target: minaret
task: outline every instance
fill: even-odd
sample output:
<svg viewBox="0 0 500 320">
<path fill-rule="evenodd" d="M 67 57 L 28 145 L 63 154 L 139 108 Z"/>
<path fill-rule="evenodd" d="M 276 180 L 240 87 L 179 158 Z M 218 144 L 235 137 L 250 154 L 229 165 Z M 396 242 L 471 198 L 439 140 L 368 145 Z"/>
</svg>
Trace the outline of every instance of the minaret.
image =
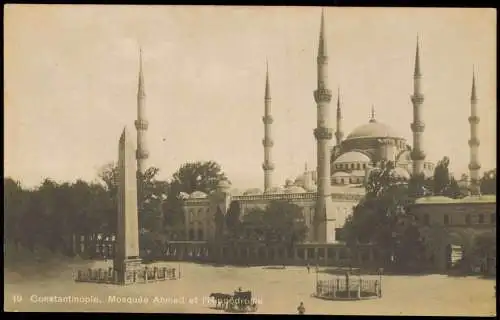
<svg viewBox="0 0 500 320">
<path fill-rule="evenodd" d="M 273 145 L 271 126 L 273 122 L 273 119 L 271 115 L 271 99 L 269 79 L 269 74 L 267 62 L 266 63 L 266 74 L 265 95 L 264 99 L 265 113 L 262 119 L 264 124 L 264 138 L 262 142 L 264 149 L 264 161 L 262 167 L 264 171 L 264 192 L 272 188 L 272 176 L 274 169 L 274 165 L 272 161 L 272 153 L 271 153 Z"/>
<path fill-rule="evenodd" d="M 340 92 L 340 88 L 338 88 L 338 92 L 336 120 L 336 130 L 335 134 L 336 140 L 336 145 L 339 147 L 343 139 L 344 134 L 342 130 L 342 116 L 341 111 Z"/>
<path fill-rule="evenodd" d="M 481 167 L 478 159 L 479 155 L 478 153 L 479 149 L 480 142 L 478 138 L 478 127 L 480 119 L 477 113 L 477 101 L 478 101 L 476 93 L 475 76 L 474 70 L 473 73 L 471 95 L 471 111 L 470 116 L 468 119 L 470 126 L 470 140 L 468 141 L 470 149 L 470 161 L 469 165 L 470 177 L 470 184 L 469 188 L 472 195 L 480 195 L 480 182 L 479 171 Z"/>
<path fill-rule="evenodd" d="M 331 186 L 330 178 L 330 153 L 329 142 L 332 138 L 332 130 L 329 126 L 329 106 L 332 96 L 332 92 L 328 88 L 328 78 L 327 74 L 328 68 L 328 59 L 325 35 L 324 14 L 322 10 L 317 61 L 317 88 L 314 92 L 314 98 L 317 105 L 317 126 L 314 130 L 314 135 L 317 141 L 317 198 L 314 224 L 315 228 L 314 237 L 316 242 L 327 242 L 334 229 L 330 233 L 327 229 L 327 218 L 332 206 L 330 186 Z"/>
<path fill-rule="evenodd" d="M 137 108 L 138 112 L 137 114 L 138 118 L 135 122 L 135 127 L 137 131 L 137 148 L 136 152 L 137 166 L 137 170 L 142 173 L 143 173 L 147 170 L 147 166 L 146 162 L 149 156 L 149 153 L 147 149 L 146 134 L 148 127 L 148 122 L 145 115 L 145 100 L 146 96 L 144 86 L 144 81 L 142 63 L 142 49 L 140 49 L 139 64 L 138 90 L 137 97 Z"/>
<path fill-rule="evenodd" d="M 413 170 L 412 174 L 415 176 L 423 173 L 424 161 L 426 157 L 422 144 L 423 134 L 425 128 L 425 124 L 422 120 L 422 109 L 424 100 L 424 96 L 421 91 L 421 81 L 422 77 L 420 67 L 419 42 L 418 35 L 417 40 L 414 75 L 414 92 L 411 98 L 413 106 L 413 122 L 411 125 L 411 129 L 413 133 L 413 148 L 411 152 L 411 157 L 413 164 Z"/>
<path fill-rule="evenodd" d="M 371 108 L 371 113 L 369 122 L 371 123 L 376 122 L 375 115 L 375 109 L 373 104 Z"/>
</svg>

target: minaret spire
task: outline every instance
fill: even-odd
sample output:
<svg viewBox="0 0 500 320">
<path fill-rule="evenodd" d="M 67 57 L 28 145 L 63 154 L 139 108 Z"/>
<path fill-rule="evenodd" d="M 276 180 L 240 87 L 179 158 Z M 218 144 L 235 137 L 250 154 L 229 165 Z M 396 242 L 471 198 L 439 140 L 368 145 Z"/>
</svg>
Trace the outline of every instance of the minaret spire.
<svg viewBox="0 0 500 320">
<path fill-rule="evenodd" d="M 415 61 L 414 76 L 417 77 L 417 76 L 419 77 L 421 76 L 420 63 L 419 37 L 417 34 L 417 43 L 416 48 Z"/>
<path fill-rule="evenodd" d="M 343 139 L 344 134 L 342 130 L 342 114 L 341 110 L 340 91 L 340 87 L 338 87 L 338 97 L 337 101 L 336 120 L 336 130 L 335 134 L 336 140 L 336 145 L 339 147 Z"/>
<path fill-rule="evenodd" d="M 325 20 L 324 11 L 322 9 L 320 28 L 319 43 L 317 61 L 317 88 L 314 92 L 314 98 L 317 105 L 317 126 L 314 130 L 314 135 L 317 141 L 317 194 L 316 207 L 314 221 L 314 241 L 322 243 L 334 241 L 334 229 L 329 225 L 328 218 L 331 213 L 333 204 L 331 199 L 330 152 L 329 142 L 332 138 L 332 130 L 329 125 L 329 115 L 330 109 L 329 104 L 332 97 L 332 93 L 328 86 L 328 59 L 326 47 Z"/>
<path fill-rule="evenodd" d="M 264 115 L 262 119 L 264 124 L 264 138 L 262 142 L 264 149 L 264 161 L 262 166 L 264 173 L 264 192 L 272 188 L 272 176 L 274 169 L 274 165 L 272 161 L 272 148 L 274 143 L 272 137 L 272 131 L 271 126 L 273 122 L 273 119 L 271 115 L 271 96 L 270 89 L 269 72 L 268 63 L 266 59 L 266 69 L 265 92 L 264 102 L 265 110 Z"/>
<path fill-rule="evenodd" d="M 370 120 L 369 122 L 371 123 L 376 122 L 375 115 L 375 109 L 373 104 L 372 103 L 371 110 L 371 115 Z"/>
<path fill-rule="evenodd" d="M 469 165 L 470 177 L 470 184 L 469 189 L 472 195 L 480 195 L 480 182 L 479 171 L 481 168 L 479 161 L 479 149 L 480 141 L 478 138 L 478 126 L 480 122 L 480 119 L 477 112 L 477 103 L 478 101 L 476 91 L 476 79 L 474 69 L 473 72 L 472 78 L 471 99 L 471 109 L 469 118 L 470 130 L 470 138 L 469 142 L 470 154 L 470 161 Z"/>
<path fill-rule="evenodd" d="M 145 107 L 146 96 L 144 84 L 143 66 L 142 55 L 142 49 L 140 46 L 139 51 L 139 70 L 138 81 L 137 104 L 137 120 L 135 121 L 135 125 L 137 132 L 137 149 L 136 153 L 137 165 L 137 170 L 142 173 L 146 172 L 147 166 L 146 162 L 149 156 L 146 139 L 146 132 L 148 128 L 148 122 L 146 119 L 145 111 Z"/>
<path fill-rule="evenodd" d="M 417 35 L 417 41 L 415 59 L 415 66 L 413 79 L 414 85 L 414 92 L 411 99 L 413 106 L 413 114 L 414 118 L 411 127 L 413 134 L 413 148 L 411 152 L 411 158 L 413 162 L 413 175 L 416 176 L 422 174 L 423 172 L 426 155 L 423 149 L 423 133 L 425 129 L 425 125 L 422 119 L 422 109 L 424 100 L 424 96 L 421 91 L 421 80 L 422 78 L 420 61 L 419 42 L 419 38 Z"/>
</svg>

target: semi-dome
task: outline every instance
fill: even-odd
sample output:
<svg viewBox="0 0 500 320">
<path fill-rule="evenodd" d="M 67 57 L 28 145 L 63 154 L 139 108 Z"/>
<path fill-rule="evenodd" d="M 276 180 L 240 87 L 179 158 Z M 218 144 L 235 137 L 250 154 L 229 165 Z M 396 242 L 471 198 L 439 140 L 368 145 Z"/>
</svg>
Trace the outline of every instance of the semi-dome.
<svg viewBox="0 0 500 320">
<path fill-rule="evenodd" d="M 225 180 L 220 180 L 218 184 L 217 183 L 217 188 L 220 189 L 228 189 L 232 186 L 231 185 L 228 181 L 224 179 Z"/>
<path fill-rule="evenodd" d="M 306 191 L 302 187 L 296 186 L 291 186 L 285 189 L 285 193 L 305 193 Z"/>
<path fill-rule="evenodd" d="M 199 191 L 193 191 L 195 192 L 191 193 L 190 198 L 195 199 L 203 198 L 207 198 L 207 194 L 203 192 Z"/>
<path fill-rule="evenodd" d="M 330 177 L 334 178 L 343 177 L 341 178 L 345 177 L 349 177 L 350 175 L 350 174 L 345 172 L 339 171 L 337 172 L 336 172 Z"/>
<path fill-rule="evenodd" d="M 179 198 L 182 199 L 188 199 L 190 197 L 188 193 L 184 192 L 180 192 L 179 194 Z"/>
<path fill-rule="evenodd" d="M 399 167 L 397 167 L 393 169 L 393 173 L 395 176 L 397 178 L 405 180 L 409 180 L 410 178 L 410 174 L 406 169 Z"/>
<path fill-rule="evenodd" d="M 398 134 L 391 128 L 387 125 L 373 120 L 368 123 L 360 126 L 355 129 L 347 136 L 346 140 L 356 139 L 363 138 L 398 138 L 402 137 Z"/>
<path fill-rule="evenodd" d="M 231 197 L 232 196 L 238 196 L 242 195 L 242 194 L 241 190 L 234 188 L 230 190 Z"/>
<path fill-rule="evenodd" d="M 269 189 L 264 192 L 266 194 L 275 194 L 284 193 L 284 189 L 281 187 L 273 187 Z"/>
<path fill-rule="evenodd" d="M 258 195 L 263 193 L 262 190 L 261 190 L 257 188 L 252 188 L 247 190 L 242 194 L 245 195 Z"/>
<path fill-rule="evenodd" d="M 368 163 L 370 162 L 370 158 L 366 155 L 360 152 L 355 151 L 351 151 L 343 154 L 338 157 L 334 162 L 335 164 L 340 163 L 355 163 L 357 162 Z"/>
</svg>

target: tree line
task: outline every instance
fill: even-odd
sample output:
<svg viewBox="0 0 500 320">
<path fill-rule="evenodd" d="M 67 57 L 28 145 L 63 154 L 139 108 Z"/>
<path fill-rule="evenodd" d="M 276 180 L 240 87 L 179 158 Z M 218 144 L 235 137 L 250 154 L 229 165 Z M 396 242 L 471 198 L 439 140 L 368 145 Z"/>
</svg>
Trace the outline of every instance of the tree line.
<svg viewBox="0 0 500 320">
<path fill-rule="evenodd" d="M 4 242 L 20 245 L 30 250 L 40 247 L 67 254 L 72 254 L 72 235 L 113 234 L 116 230 L 118 177 L 118 169 L 116 163 L 108 163 L 98 173 L 99 180 L 94 182 L 79 181 L 59 183 L 47 178 L 37 187 L 30 189 L 21 187 L 20 182 L 8 177 L 4 179 Z M 185 163 L 174 173 L 169 181 L 164 181 L 157 178 L 160 169 L 154 167 L 147 169 L 144 174 L 138 173 L 137 185 L 138 195 L 139 226 L 142 233 L 163 233 L 165 228 L 182 225 L 184 221 L 181 193 L 191 193 L 196 190 L 211 193 L 220 181 L 228 179 L 218 163 L 212 161 Z"/>
</svg>

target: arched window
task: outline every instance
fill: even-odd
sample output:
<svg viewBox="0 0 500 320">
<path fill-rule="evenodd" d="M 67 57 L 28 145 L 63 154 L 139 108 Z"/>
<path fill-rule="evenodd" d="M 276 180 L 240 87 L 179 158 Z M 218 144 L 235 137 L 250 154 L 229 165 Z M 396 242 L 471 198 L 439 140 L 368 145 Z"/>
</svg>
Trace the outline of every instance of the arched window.
<svg viewBox="0 0 500 320">
<path fill-rule="evenodd" d="M 367 163 L 363 164 L 363 169 L 366 169 L 367 168 L 367 164 L 365 164 Z"/>
<path fill-rule="evenodd" d="M 359 163 L 356 164 L 357 170 L 360 170 L 361 166 L 361 164 Z"/>
<path fill-rule="evenodd" d="M 198 240 L 204 240 L 203 238 L 204 236 L 203 229 L 198 229 Z"/>
<path fill-rule="evenodd" d="M 192 229 L 189 230 L 188 240 L 193 240 L 194 238 L 194 230 Z"/>
<path fill-rule="evenodd" d="M 344 185 L 344 178 L 342 178 L 340 180 L 342 185 L 343 183 Z"/>
</svg>

